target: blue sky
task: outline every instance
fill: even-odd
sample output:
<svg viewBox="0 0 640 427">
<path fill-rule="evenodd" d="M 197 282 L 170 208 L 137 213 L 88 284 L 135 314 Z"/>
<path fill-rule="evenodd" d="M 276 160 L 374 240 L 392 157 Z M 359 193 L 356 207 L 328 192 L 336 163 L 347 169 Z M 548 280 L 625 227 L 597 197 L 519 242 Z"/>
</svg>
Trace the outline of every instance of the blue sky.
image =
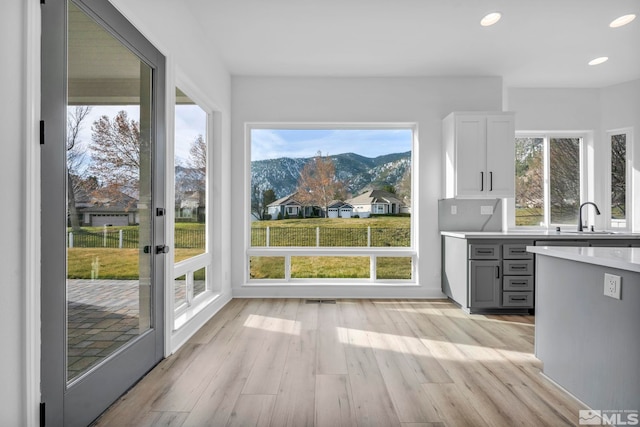
<svg viewBox="0 0 640 427">
<path fill-rule="evenodd" d="M 253 128 L 251 132 L 251 161 L 279 158 L 283 157 L 302 158 L 313 157 L 319 150 L 324 155 L 334 155 L 352 152 L 363 156 L 372 158 L 386 154 L 411 151 L 412 145 L 412 129 L 257 129 Z"/>
</svg>

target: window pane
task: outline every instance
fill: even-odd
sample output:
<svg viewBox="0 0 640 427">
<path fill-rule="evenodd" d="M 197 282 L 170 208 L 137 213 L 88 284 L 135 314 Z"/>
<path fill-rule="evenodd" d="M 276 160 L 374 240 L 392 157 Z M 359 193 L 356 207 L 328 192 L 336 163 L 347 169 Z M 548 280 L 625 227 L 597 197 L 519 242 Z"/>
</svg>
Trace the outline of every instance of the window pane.
<svg viewBox="0 0 640 427">
<path fill-rule="evenodd" d="M 175 240 L 174 261 L 177 262 L 205 252 L 206 246 L 206 191 L 207 163 L 207 136 L 206 132 L 207 116 L 206 112 L 180 90 L 176 87 L 175 128 L 175 220 L 174 232 Z"/>
<path fill-rule="evenodd" d="M 174 308 L 177 309 L 187 302 L 187 280 L 185 275 L 182 275 L 174 280 Z"/>
<path fill-rule="evenodd" d="M 195 298 L 206 290 L 206 268 L 202 268 L 197 270 L 193 273 L 194 277 L 193 278 L 194 283 L 193 284 L 193 297 Z"/>
<path fill-rule="evenodd" d="M 544 138 L 516 138 L 516 198 L 515 202 L 516 216 L 516 226 L 530 226 L 541 225 L 544 221 L 544 173 L 543 158 Z"/>
<path fill-rule="evenodd" d="M 612 226 L 625 228 L 626 224 L 626 134 L 611 135 L 611 212 Z"/>
<path fill-rule="evenodd" d="M 370 278 L 370 258 L 363 256 L 343 256 L 339 257 L 319 256 L 309 256 L 307 257 L 297 256 L 291 258 L 291 278 Z"/>
<path fill-rule="evenodd" d="M 550 195 L 550 222 L 553 224 L 577 224 L 578 220 L 578 211 L 580 204 L 580 148 L 581 138 L 551 138 L 549 142 L 550 156 L 550 181 L 549 185 Z"/>
<path fill-rule="evenodd" d="M 410 280 L 412 277 L 412 257 L 377 257 L 376 262 L 376 278 L 381 279 Z"/>
<path fill-rule="evenodd" d="M 250 264 L 250 279 L 285 279 L 285 257 L 274 257 L 252 256 L 249 258 Z"/>
<path fill-rule="evenodd" d="M 152 255 L 143 250 L 152 244 L 152 160 L 155 144 L 152 134 L 153 101 L 151 91 L 153 70 L 118 40 L 72 2 L 68 2 L 68 91 L 66 148 L 67 224 L 59 224 L 67 230 L 67 302 L 66 323 L 67 329 L 66 378 L 70 383 L 145 333 L 151 326 L 151 295 L 154 290 L 152 278 Z"/>
<path fill-rule="evenodd" d="M 411 247 L 410 232 L 412 129 L 251 129 L 251 246 L 343 246 L 347 247 L 378 246 Z M 369 236 L 368 227 L 377 228 L 375 236 Z"/>
</svg>

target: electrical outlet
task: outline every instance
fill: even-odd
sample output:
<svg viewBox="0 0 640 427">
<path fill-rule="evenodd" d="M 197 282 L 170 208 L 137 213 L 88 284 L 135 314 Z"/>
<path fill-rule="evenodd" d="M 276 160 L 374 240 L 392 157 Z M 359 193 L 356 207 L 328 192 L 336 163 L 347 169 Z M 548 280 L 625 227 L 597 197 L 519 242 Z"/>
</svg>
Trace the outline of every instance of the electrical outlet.
<svg viewBox="0 0 640 427">
<path fill-rule="evenodd" d="M 481 215 L 493 215 L 493 206 L 481 206 Z"/>
<path fill-rule="evenodd" d="M 621 299 L 621 277 L 613 274 L 605 273 L 604 276 L 604 295 L 613 298 L 617 299 Z"/>
<path fill-rule="evenodd" d="M 456 215 L 457 213 L 457 205 L 452 205 L 451 208 L 451 215 Z"/>
</svg>

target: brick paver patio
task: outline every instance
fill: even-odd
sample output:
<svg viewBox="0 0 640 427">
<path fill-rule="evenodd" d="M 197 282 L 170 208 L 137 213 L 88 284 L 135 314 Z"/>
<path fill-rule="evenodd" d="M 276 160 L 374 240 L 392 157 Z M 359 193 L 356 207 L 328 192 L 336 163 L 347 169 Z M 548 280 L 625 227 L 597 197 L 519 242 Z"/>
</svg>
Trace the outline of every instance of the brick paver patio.
<svg viewBox="0 0 640 427">
<path fill-rule="evenodd" d="M 69 279 L 67 283 L 68 297 L 68 351 L 67 356 L 68 380 L 72 380 L 97 364 L 139 334 L 139 297 L 138 280 L 109 280 Z M 186 300 L 185 281 L 176 279 L 173 296 L 177 306 Z M 204 291 L 205 286 L 204 281 L 199 280 L 194 282 L 194 295 Z"/>
</svg>

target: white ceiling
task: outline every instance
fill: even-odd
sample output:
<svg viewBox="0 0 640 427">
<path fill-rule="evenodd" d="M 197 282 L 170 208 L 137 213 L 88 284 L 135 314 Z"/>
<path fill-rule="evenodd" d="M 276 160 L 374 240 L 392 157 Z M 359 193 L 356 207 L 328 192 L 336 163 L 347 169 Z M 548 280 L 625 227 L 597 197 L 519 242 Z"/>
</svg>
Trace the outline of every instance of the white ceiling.
<svg viewBox="0 0 640 427">
<path fill-rule="evenodd" d="M 603 87 L 640 78 L 640 1 L 636 0 L 184 0 L 194 17 L 232 75 L 294 76 L 503 76 L 506 87 Z M 616 17 L 634 12 L 639 17 L 626 27 L 611 29 L 608 24 Z M 485 28 L 479 25 L 480 18 L 491 11 L 500 11 L 504 17 L 495 26 Z M 600 56 L 608 56 L 610 61 L 598 66 L 588 66 L 587 61 Z"/>
</svg>

